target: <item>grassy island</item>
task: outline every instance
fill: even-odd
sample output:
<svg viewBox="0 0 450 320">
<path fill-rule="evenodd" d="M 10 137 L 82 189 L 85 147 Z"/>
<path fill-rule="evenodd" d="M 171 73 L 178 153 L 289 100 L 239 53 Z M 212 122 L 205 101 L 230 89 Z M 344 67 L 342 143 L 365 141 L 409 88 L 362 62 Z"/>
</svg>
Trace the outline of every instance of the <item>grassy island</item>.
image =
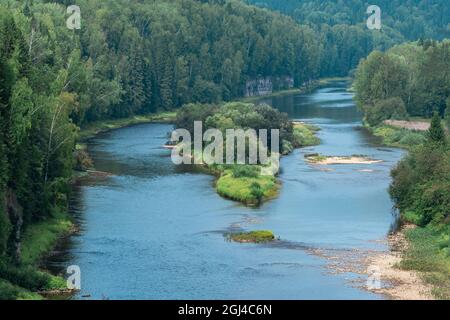
<svg viewBox="0 0 450 320">
<path fill-rule="evenodd" d="M 212 129 L 219 129 L 226 138 L 226 129 L 241 129 L 245 130 L 252 129 L 258 134 L 258 129 L 267 129 L 270 135 L 270 129 L 280 129 L 279 150 L 282 155 L 290 154 L 295 148 L 317 144 L 321 141 L 315 135 L 319 128 L 302 122 L 292 122 L 287 115 L 267 105 L 258 105 L 250 103 L 233 102 L 222 105 L 208 105 L 194 104 L 186 105 L 178 111 L 175 123 L 175 128 L 186 129 L 194 135 L 193 121 L 201 121 L 203 125 L 203 130 Z M 201 165 L 209 172 L 217 175 L 216 188 L 217 192 L 222 196 L 229 199 L 241 202 L 246 205 L 257 205 L 264 201 L 275 197 L 278 193 L 280 185 L 276 177 L 278 171 L 268 175 L 261 175 L 263 164 L 242 165 L 244 164 L 223 164 Z M 248 157 L 248 146 L 245 155 Z"/>
<path fill-rule="evenodd" d="M 233 233 L 228 235 L 228 238 L 233 241 L 241 243 L 265 243 L 270 242 L 275 240 L 275 237 L 272 231 L 264 230 L 257 230 L 259 231 L 254 231 L 237 233 Z"/>
</svg>

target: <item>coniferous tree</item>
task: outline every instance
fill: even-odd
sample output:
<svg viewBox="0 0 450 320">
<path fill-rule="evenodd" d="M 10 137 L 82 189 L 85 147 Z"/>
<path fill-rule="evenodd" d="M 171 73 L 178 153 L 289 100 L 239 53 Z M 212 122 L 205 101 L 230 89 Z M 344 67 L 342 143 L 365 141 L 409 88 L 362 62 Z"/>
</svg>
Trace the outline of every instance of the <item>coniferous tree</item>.
<svg viewBox="0 0 450 320">
<path fill-rule="evenodd" d="M 430 128 L 429 129 L 427 133 L 428 138 L 430 142 L 440 144 L 445 144 L 446 140 L 445 132 L 443 127 L 442 126 L 441 122 L 441 118 L 437 112 L 435 112 L 431 120 Z"/>
</svg>

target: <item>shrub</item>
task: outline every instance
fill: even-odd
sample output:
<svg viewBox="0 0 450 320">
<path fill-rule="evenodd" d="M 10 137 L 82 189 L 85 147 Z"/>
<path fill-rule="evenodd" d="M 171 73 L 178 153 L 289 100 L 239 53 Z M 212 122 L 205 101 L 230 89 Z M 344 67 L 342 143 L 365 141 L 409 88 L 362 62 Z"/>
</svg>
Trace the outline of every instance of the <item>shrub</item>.
<svg viewBox="0 0 450 320">
<path fill-rule="evenodd" d="M 234 178 L 239 178 L 244 177 L 257 178 L 260 172 L 260 168 L 259 166 L 251 165 L 233 165 L 235 166 L 231 166 L 232 173 Z"/>
<path fill-rule="evenodd" d="M 33 266 L 17 266 L 9 265 L 4 262 L 0 263 L 0 278 L 4 279 L 21 287 L 34 291 L 41 290 L 49 283 L 50 279 L 50 275 L 37 271 Z"/>
<path fill-rule="evenodd" d="M 15 300 L 17 297 L 19 293 L 19 289 L 12 285 L 8 282 L 4 281 L 5 280 L 0 279 L 0 300 Z"/>
<path fill-rule="evenodd" d="M 246 232 L 230 234 L 228 235 L 229 239 L 230 239 L 237 242 L 248 243 L 262 243 L 269 242 L 275 240 L 275 237 L 272 231 L 266 230 L 260 230 L 256 231 Z"/>
<path fill-rule="evenodd" d="M 259 201 L 263 198 L 264 194 L 264 193 L 262 189 L 260 184 L 256 182 L 253 182 L 250 187 L 250 191 L 253 197 Z"/>
<path fill-rule="evenodd" d="M 405 133 L 401 133 L 401 137 L 399 141 L 398 141 L 400 145 L 411 146 L 419 145 L 425 142 L 427 140 L 426 139 L 423 134 L 412 132 L 407 132 Z"/>
<path fill-rule="evenodd" d="M 405 105 L 402 99 L 398 97 L 394 97 L 389 99 L 381 100 L 377 101 L 373 106 L 369 106 L 365 108 L 366 120 L 371 126 L 375 126 L 388 119 L 406 119 L 408 116 Z"/>
</svg>

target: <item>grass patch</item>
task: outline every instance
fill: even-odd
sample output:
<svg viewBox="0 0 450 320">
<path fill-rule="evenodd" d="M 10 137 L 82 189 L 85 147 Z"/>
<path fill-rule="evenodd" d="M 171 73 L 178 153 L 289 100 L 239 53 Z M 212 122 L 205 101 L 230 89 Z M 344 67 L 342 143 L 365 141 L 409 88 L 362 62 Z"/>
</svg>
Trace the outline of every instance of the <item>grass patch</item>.
<svg viewBox="0 0 450 320">
<path fill-rule="evenodd" d="M 317 131 L 321 130 L 317 127 L 313 125 L 300 123 L 294 123 L 293 133 L 296 146 L 297 147 L 303 147 L 316 145 L 320 144 L 320 140 L 316 135 Z"/>
<path fill-rule="evenodd" d="M 227 235 L 229 239 L 236 242 L 245 243 L 265 243 L 270 242 L 275 240 L 275 237 L 272 231 L 264 230 L 260 230 L 258 231 L 254 231 L 238 233 L 232 233 Z"/>
<path fill-rule="evenodd" d="M 410 149 L 425 142 L 426 140 L 424 132 L 413 131 L 405 129 L 386 125 L 382 125 L 374 128 L 367 127 L 372 134 L 380 138 L 383 144 L 389 146 L 407 149 Z"/>
<path fill-rule="evenodd" d="M 54 276 L 46 272 L 38 270 L 38 265 L 41 259 L 50 251 L 54 248 L 57 242 L 62 236 L 70 234 L 73 229 L 73 224 L 70 219 L 68 214 L 63 212 L 56 212 L 48 219 L 28 226 L 24 232 L 21 245 L 21 265 L 15 265 L 11 264 L 6 261 L 0 261 L 0 300 L 5 299 L 44 299 L 38 292 L 67 292 L 66 280 L 62 277 L 58 276 Z"/>
<path fill-rule="evenodd" d="M 410 245 L 405 254 L 400 264 L 401 268 L 407 270 L 415 270 L 421 272 L 422 277 L 425 282 L 431 284 L 433 288 L 432 292 L 435 297 L 439 299 L 450 299 L 450 225 L 438 226 L 429 225 L 426 227 L 417 227 L 406 232 L 406 237 L 409 241 Z"/>
<path fill-rule="evenodd" d="M 21 247 L 21 258 L 23 264 L 36 264 L 47 253 L 54 248 L 57 242 L 61 237 L 70 233 L 73 228 L 73 224 L 70 219 L 68 213 L 56 212 L 51 218 L 28 226 L 23 235 Z"/>
<path fill-rule="evenodd" d="M 328 156 L 322 155 L 318 153 L 314 153 L 310 154 L 305 154 L 305 156 L 304 156 L 309 162 L 313 163 L 317 163 L 325 161 L 328 159 Z"/>
<path fill-rule="evenodd" d="M 116 119 L 110 120 L 104 120 L 93 122 L 88 124 L 82 128 L 79 134 L 79 140 L 83 141 L 92 137 L 100 133 L 115 129 L 137 124 L 153 122 L 173 122 L 176 118 L 176 112 L 162 112 L 146 115 L 132 116 L 127 118 Z"/>
<path fill-rule="evenodd" d="M 279 185 L 278 185 L 275 177 L 271 176 L 262 176 L 258 172 L 256 176 L 251 176 L 235 175 L 238 170 L 233 168 L 234 169 L 226 169 L 217 180 L 216 185 L 217 192 L 222 196 L 226 198 L 241 202 L 247 205 L 256 205 L 262 202 L 261 201 L 275 197 L 278 193 Z M 255 168 L 259 168 L 257 165 Z"/>
<path fill-rule="evenodd" d="M 8 281 L 1 279 L 0 280 L 0 300 L 43 300 L 42 296 L 36 293 L 31 292 L 18 286 L 14 285 Z"/>
</svg>

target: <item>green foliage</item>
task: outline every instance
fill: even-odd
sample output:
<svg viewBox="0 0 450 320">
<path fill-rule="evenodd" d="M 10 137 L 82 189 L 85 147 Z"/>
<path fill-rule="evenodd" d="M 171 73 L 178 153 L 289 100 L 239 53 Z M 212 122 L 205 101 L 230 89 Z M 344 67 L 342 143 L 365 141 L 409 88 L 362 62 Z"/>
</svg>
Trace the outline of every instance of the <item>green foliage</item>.
<svg viewBox="0 0 450 320">
<path fill-rule="evenodd" d="M 234 178 L 248 177 L 253 178 L 257 177 L 260 173 L 260 167 L 252 165 L 232 165 L 231 168 L 233 175 Z"/>
<path fill-rule="evenodd" d="M 410 40 L 416 40 L 420 38 L 432 38 L 441 39 L 448 35 L 448 19 L 449 13 L 448 2 L 445 0 L 436 0 L 432 2 L 425 0 L 414 0 L 406 2 L 403 0 L 380 0 L 375 3 L 382 9 L 382 32 L 367 32 L 375 42 L 385 34 L 391 37 L 399 38 L 401 41 Z M 334 26 L 347 25 L 356 26 L 362 29 L 366 27 L 364 17 L 369 17 L 366 13 L 368 2 L 363 0 L 340 1 L 294 0 L 246 0 L 246 2 L 263 7 L 275 9 L 285 14 L 292 15 L 298 22 L 319 26 L 323 24 Z"/>
<path fill-rule="evenodd" d="M 433 226 L 428 226 L 424 228 L 415 228 L 408 231 L 406 235 L 410 243 L 403 260 L 400 262 L 400 267 L 407 270 L 417 270 L 422 272 L 425 281 L 433 285 L 433 294 L 440 299 L 450 299 L 450 227 L 448 225 L 439 227 Z"/>
<path fill-rule="evenodd" d="M 175 125 L 176 128 L 187 129 L 193 137 L 194 133 L 194 121 L 202 121 L 204 131 L 211 128 L 221 130 L 225 141 L 226 135 L 226 129 L 255 129 L 258 136 L 260 129 L 266 129 L 268 134 L 267 146 L 271 146 L 271 129 L 276 129 L 280 130 L 280 140 L 279 151 L 286 153 L 286 148 L 292 150 L 286 142 L 296 146 L 300 146 L 298 140 L 295 140 L 300 136 L 295 137 L 293 124 L 289 119 L 287 114 L 281 113 L 276 109 L 264 104 L 257 105 L 251 103 L 233 102 L 219 105 L 188 104 L 178 110 Z M 306 134 L 307 129 L 303 127 L 303 132 L 308 139 L 308 143 L 314 139 Z"/>
<path fill-rule="evenodd" d="M 73 225 L 69 218 L 66 214 L 55 212 L 52 217 L 50 217 L 44 221 L 38 222 L 31 225 L 25 230 L 22 241 L 22 262 L 25 264 L 36 264 L 47 252 L 53 248 L 59 238 L 65 234 L 69 233 L 73 226 Z"/>
<path fill-rule="evenodd" d="M 3 206 L 0 206 L 0 260 L 2 259 L 4 254 L 5 254 L 7 247 L 7 243 L 9 236 L 10 227 L 11 227 L 9 219 L 7 217 L 6 212 L 4 212 L 4 210 Z M 1 192 L 0 195 L 0 199 L 4 197 L 4 196 Z"/>
<path fill-rule="evenodd" d="M 376 51 L 372 53 L 365 59 L 361 61 L 355 75 L 354 87 L 356 91 L 355 99 L 358 105 L 365 113 L 371 125 L 376 125 L 381 121 L 393 116 L 392 112 L 385 104 L 385 110 L 379 110 L 373 106 L 386 99 L 396 98 L 395 104 L 398 108 L 396 117 L 405 117 L 399 98 L 403 103 L 409 115 L 416 116 L 430 117 L 436 111 L 443 117 L 446 106 L 446 101 L 450 95 L 450 79 L 447 75 L 450 71 L 450 41 L 444 40 L 440 42 L 431 42 L 427 47 L 419 42 L 413 43 L 408 43 L 395 47 L 384 53 Z"/>
<path fill-rule="evenodd" d="M 294 123 L 293 134 L 293 146 L 298 147 L 303 147 L 317 145 L 320 143 L 320 139 L 316 136 L 316 132 L 318 131 L 318 128 L 307 124 L 300 124 L 296 123 L 295 125 Z"/>
<path fill-rule="evenodd" d="M 42 298 L 40 295 L 36 294 L 12 284 L 10 282 L 0 279 L 0 300 L 17 300 L 15 299 L 22 300 L 41 300 Z"/>
<path fill-rule="evenodd" d="M 382 138 L 383 144 L 391 146 L 400 147 L 410 149 L 416 146 L 423 144 L 426 140 L 425 135 L 420 132 L 416 132 L 406 129 L 384 125 L 371 129 L 372 133 L 376 136 Z"/>
<path fill-rule="evenodd" d="M 259 202 L 261 201 L 264 196 L 264 192 L 261 186 L 258 182 L 253 182 L 250 186 L 250 191 L 252 196 Z"/>
<path fill-rule="evenodd" d="M 270 242 L 275 240 L 275 237 L 272 231 L 266 230 L 257 230 L 259 231 L 255 231 L 236 233 L 232 233 L 228 235 L 227 234 L 228 238 L 234 241 L 244 243 L 263 243 Z"/>
<path fill-rule="evenodd" d="M 450 194 L 448 191 L 450 188 L 450 150 L 443 148 L 437 148 L 434 144 L 422 145 L 414 149 L 396 166 L 392 172 L 393 181 L 390 190 L 392 196 L 401 212 L 406 214 L 405 218 L 410 221 L 416 223 L 421 226 L 425 226 L 432 222 L 435 224 L 443 223 L 447 218 L 450 212 Z"/>
<path fill-rule="evenodd" d="M 229 128 L 281 129 L 281 152 L 288 152 L 294 147 L 318 143 L 310 129 L 294 128 L 286 116 L 268 106 L 232 103 L 220 107 L 208 105 L 242 96 L 246 81 L 259 77 L 292 77 L 297 87 L 325 75 L 345 75 L 373 49 L 386 49 L 403 37 L 389 28 L 380 33 L 370 33 L 358 26 L 344 25 L 351 15 L 335 15 L 336 5 L 330 4 L 321 16 L 313 3 L 308 18 L 300 10 L 293 15 L 311 26 L 301 25 L 286 16 L 248 6 L 239 1 L 158 0 L 150 2 L 134 0 L 78 0 L 77 4 L 82 8 L 82 30 L 67 30 L 64 12 L 68 1 L 7 1 L 0 3 L 0 262 L 10 261 L 6 253 L 18 244 L 10 232 L 19 226 L 4 213 L 6 193 L 18 201 L 14 205 L 23 215 L 22 262 L 33 265 L 53 245 L 59 236 L 70 229 L 70 222 L 58 213 L 66 209 L 69 190 L 68 186 L 74 166 L 83 169 L 90 163 L 82 153 L 74 152 L 79 127 L 87 128 L 81 137 L 129 123 L 139 123 L 157 116 L 142 116 L 197 102 L 181 109 L 177 116 L 177 126 L 191 130 L 194 120 L 203 120 L 206 127 Z M 443 114 L 449 93 L 448 72 L 448 44 L 425 41 L 412 50 L 397 50 L 387 54 L 376 53 L 364 64 L 369 69 L 358 72 L 362 89 L 372 70 L 376 73 L 375 80 L 369 84 L 370 91 L 360 94 L 364 104 L 396 97 L 402 99 L 409 113 L 430 115 L 435 110 Z M 257 177 L 248 169 L 236 169 L 236 174 L 226 170 L 218 182 L 218 191 L 225 196 L 251 203 L 272 195 L 277 189 L 274 177 Z M 44 285 L 41 276 L 19 266 L 15 269 L 5 264 L 4 274 L 10 281 L 0 280 L 0 294 L 7 297 L 32 298 L 33 294 L 19 289 L 16 283 L 33 290 Z M 443 18 L 447 16 L 438 3 L 429 13 L 434 17 L 437 10 Z M 428 200 L 442 197 L 442 191 L 427 191 Z M 398 117 L 401 104 L 396 102 L 390 117 Z M 399 24 L 398 28 L 416 34 L 409 25 Z M 433 34 L 434 26 L 430 25 L 424 34 Z M 423 8 L 421 3 L 413 8 L 416 14 Z M 438 26 L 442 19 L 429 19 Z M 417 65 L 419 72 L 412 72 Z M 125 117 L 129 120 L 116 120 Z"/>
<path fill-rule="evenodd" d="M 312 27 L 320 40 L 321 46 L 317 53 L 321 58 L 318 68 L 320 76 L 345 76 L 357 66 L 360 60 L 367 57 L 369 53 L 375 50 L 384 51 L 396 44 L 402 43 L 406 41 L 414 41 L 420 38 L 430 38 L 441 40 L 448 37 L 448 16 L 449 12 L 447 0 L 434 0 L 431 6 L 430 1 L 422 0 L 409 1 L 406 5 L 403 0 L 381 0 L 376 3 L 382 10 L 382 31 L 368 31 L 365 20 L 368 16 L 366 12 L 369 3 L 363 0 L 341 1 L 287 0 L 247 0 L 247 2 L 263 7 L 275 9 L 293 17 L 297 21 L 302 24 L 306 24 Z"/>
<path fill-rule="evenodd" d="M 50 280 L 50 276 L 48 274 L 37 271 L 34 267 L 30 266 L 14 266 L 1 262 L 0 265 L 0 278 L 4 279 L 21 287 L 33 291 L 41 290 L 47 285 Z"/>
<path fill-rule="evenodd" d="M 236 178 L 230 170 L 225 170 L 216 182 L 216 187 L 217 191 L 220 195 L 229 199 L 236 200 L 248 205 L 255 205 L 260 203 L 263 198 L 268 199 L 274 197 L 278 191 L 278 186 L 275 177 L 271 176 L 263 176 L 259 175 L 256 177 L 242 177 Z"/>
<path fill-rule="evenodd" d="M 437 112 L 435 112 L 432 118 L 431 123 L 429 130 L 427 134 L 427 137 L 430 143 L 441 144 L 445 144 L 446 142 L 446 138 L 444 130 L 441 123 L 441 118 Z"/>
<path fill-rule="evenodd" d="M 402 132 L 401 137 L 398 142 L 400 146 L 412 147 L 415 146 L 422 144 L 425 142 L 425 138 L 423 134 L 414 132 L 411 132 L 407 130 L 401 130 L 397 132 Z"/>
<path fill-rule="evenodd" d="M 365 109 L 366 120 L 370 126 L 374 126 L 378 125 L 385 120 L 390 119 L 400 120 L 408 117 L 406 109 L 404 104 L 401 98 L 397 97 L 394 97 L 383 100 L 376 101 L 373 106 L 367 106 Z"/>
</svg>

